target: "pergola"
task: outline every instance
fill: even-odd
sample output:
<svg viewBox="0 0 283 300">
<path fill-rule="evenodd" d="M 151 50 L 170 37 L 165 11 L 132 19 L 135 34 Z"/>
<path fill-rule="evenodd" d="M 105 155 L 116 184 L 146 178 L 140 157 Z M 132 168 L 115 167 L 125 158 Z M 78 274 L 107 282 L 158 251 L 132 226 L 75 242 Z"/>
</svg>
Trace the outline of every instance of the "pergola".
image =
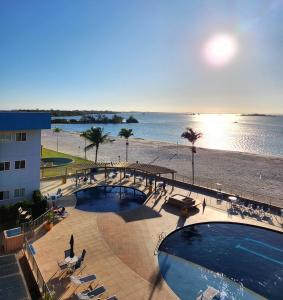
<svg viewBox="0 0 283 300">
<path fill-rule="evenodd" d="M 77 168 L 76 175 L 76 186 L 77 184 L 78 174 L 89 171 L 88 173 L 92 173 L 92 169 L 104 169 L 105 179 L 107 178 L 107 171 L 110 170 L 115 169 L 120 171 L 120 183 L 122 179 L 122 172 L 124 172 L 124 178 L 126 172 L 131 172 L 134 176 L 134 183 L 136 183 L 136 174 L 141 173 L 145 175 L 146 183 L 147 186 L 148 178 L 154 179 L 155 187 L 156 192 L 156 186 L 157 178 L 165 174 L 172 174 L 172 182 L 174 179 L 174 175 L 176 171 L 168 168 L 156 165 L 139 163 L 117 162 L 102 162 L 96 163 L 92 163 L 78 164 L 72 166 Z"/>
</svg>

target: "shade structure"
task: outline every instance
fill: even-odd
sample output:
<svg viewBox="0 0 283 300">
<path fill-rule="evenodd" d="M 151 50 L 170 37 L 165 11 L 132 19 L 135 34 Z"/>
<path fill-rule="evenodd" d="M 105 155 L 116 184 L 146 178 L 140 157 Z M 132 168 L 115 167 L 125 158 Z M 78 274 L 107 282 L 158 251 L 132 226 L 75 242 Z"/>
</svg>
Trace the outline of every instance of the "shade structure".
<svg viewBox="0 0 283 300">
<path fill-rule="evenodd" d="M 74 238 L 72 233 L 70 240 L 69 244 L 70 242 L 70 257 L 73 258 L 74 256 Z"/>
</svg>

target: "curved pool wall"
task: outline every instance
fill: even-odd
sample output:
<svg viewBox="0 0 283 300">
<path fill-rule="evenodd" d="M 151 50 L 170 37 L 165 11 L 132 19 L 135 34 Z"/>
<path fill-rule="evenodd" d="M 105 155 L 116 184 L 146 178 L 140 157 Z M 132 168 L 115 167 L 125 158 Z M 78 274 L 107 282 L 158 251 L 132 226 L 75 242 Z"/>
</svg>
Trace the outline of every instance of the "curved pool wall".
<svg viewBox="0 0 283 300">
<path fill-rule="evenodd" d="M 171 233 L 164 239 L 159 248 L 158 259 L 161 273 L 165 281 L 180 299 L 194 299 L 210 286 L 220 291 L 222 299 L 282 299 L 283 289 L 283 233 L 255 226 L 226 222 L 210 222 L 186 226 Z"/>
<path fill-rule="evenodd" d="M 145 193 L 137 189 L 132 187 L 118 186 L 112 186 L 107 185 L 103 186 L 97 186 L 80 190 L 75 193 L 77 201 L 76 202 L 76 208 L 82 210 L 86 211 L 101 212 L 114 212 L 131 210 L 141 206 L 145 201 L 147 197 Z"/>
<path fill-rule="evenodd" d="M 73 162 L 73 160 L 69 158 L 59 157 L 49 157 L 45 158 L 42 158 L 41 160 L 42 164 L 45 164 L 52 163 L 53 166 L 61 166 L 69 164 L 72 162 Z"/>
</svg>

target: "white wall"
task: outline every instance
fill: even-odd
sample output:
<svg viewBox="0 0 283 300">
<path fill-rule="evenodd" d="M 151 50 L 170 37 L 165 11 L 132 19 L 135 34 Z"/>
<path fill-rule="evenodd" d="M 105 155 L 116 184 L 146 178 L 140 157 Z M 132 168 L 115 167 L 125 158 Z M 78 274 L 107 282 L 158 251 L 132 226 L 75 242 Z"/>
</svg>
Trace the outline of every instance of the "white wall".
<svg viewBox="0 0 283 300">
<path fill-rule="evenodd" d="M 10 161 L 10 171 L 0 171 L 0 191 L 10 191 L 10 200 L 0 200 L 0 205 L 5 204 L 11 204 L 19 201 L 31 199 L 33 191 L 40 189 L 40 158 L 41 136 L 41 130 L 26 130 L 27 136 L 26 141 L 17 142 L 14 137 L 12 142 L 0 143 L 0 161 Z M 14 190 L 18 188 L 25 188 L 25 196 L 22 198 L 14 198 Z M 26 160 L 26 165 L 25 169 L 15 169 L 15 160 Z M 6 133 L 14 134 L 20 131 L 10 131 Z"/>
</svg>

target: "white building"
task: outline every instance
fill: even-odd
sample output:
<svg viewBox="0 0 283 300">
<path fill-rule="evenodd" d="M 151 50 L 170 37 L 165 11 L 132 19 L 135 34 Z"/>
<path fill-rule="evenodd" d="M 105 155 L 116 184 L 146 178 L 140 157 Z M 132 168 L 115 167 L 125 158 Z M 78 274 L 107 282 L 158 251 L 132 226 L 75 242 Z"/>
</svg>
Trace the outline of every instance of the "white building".
<svg viewBox="0 0 283 300">
<path fill-rule="evenodd" d="M 4 112 L 0 112 L 0 205 L 7 204 L 12 204 L 18 201 L 27 200 L 31 199 L 33 191 L 40 189 L 40 162 L 41 140 L 41 129 L 50 129 L 51 125 L 51 116 L 47 113 Z"/>
</svg>

